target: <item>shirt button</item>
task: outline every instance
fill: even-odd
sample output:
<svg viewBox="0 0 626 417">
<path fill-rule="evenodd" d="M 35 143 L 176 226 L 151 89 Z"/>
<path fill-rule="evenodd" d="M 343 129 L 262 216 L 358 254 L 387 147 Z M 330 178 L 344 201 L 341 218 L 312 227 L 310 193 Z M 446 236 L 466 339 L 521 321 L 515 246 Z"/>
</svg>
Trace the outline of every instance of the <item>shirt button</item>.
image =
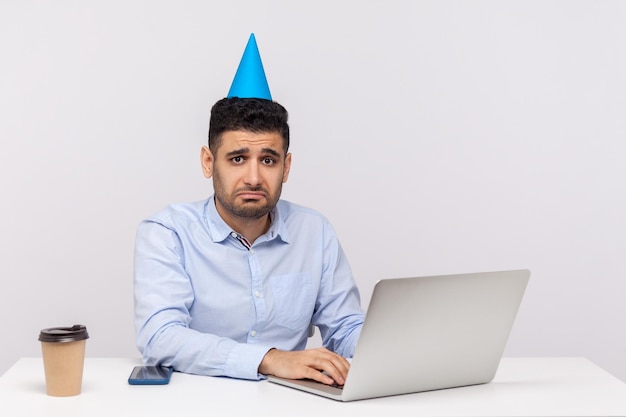
<svg viewBox="0 0 626 417">
<path fill-rule="evenodd" d="M 252 249 L 249 250 L 250 254 L 254 254 L 254 250 Z"/>
<path fill-rule="evenodd" d="M 253 329 L 250 333 L 251 336 L 254 337 L 256 336 L 257 332 L 254 330 Z"/>
<path fill-rule="evenodd" d="M 234 232 L 232 232 L 231 235 L 232 237 L 237 238 L 237 234 Z"/>
<path fill-rule="evenodd" d="M 260 291 L 256 290 L 258 291 L 255 291 L 255 295 L 258 299 L 261 295 Z"/>
</svg>

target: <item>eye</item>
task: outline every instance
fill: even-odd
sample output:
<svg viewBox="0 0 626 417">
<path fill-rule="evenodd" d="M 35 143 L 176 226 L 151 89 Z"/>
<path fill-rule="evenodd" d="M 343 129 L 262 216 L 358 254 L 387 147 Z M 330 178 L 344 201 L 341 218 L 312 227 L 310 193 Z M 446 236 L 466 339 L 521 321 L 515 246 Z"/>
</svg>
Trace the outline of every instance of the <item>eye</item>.
<svg viewBox="0 0 626 417">
<path fill-rule="evenodd" d="M 274 159 L 269 157 L 266 157 L 262 159 L 262 163 L 265 165 L 273 165 L 276 161 Z"/>
<path fill-rule="evenodd" d="M 243 163 L 244 159 L 242 156 L 236 156 L 232 158 L 231 157 L 231 161 L 236 164 L 240 164 Z"/>
</svg>

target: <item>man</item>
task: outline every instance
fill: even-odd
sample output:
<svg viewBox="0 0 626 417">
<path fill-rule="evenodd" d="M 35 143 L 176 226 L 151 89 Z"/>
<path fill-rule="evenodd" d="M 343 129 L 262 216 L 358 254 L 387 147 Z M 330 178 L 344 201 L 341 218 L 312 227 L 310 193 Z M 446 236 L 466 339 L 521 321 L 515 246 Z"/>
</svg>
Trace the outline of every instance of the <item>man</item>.
<svg viewBox="0 0 626 417">
<path fill-rule="evenodd" d="M 142 222 L 137 231 L 135 259 L 135 323 L 137 331 L 137 344 L 145 363 L 170 366 L 181 372 L 260 380 L 270 374 L 290 378 L 309 378 L 328 384 L 343 384 L 349 368 L 346 358 L 352 356 L 364 318 L 357 289 L 346 258 L 330 223 L 318 212 L 280 199 L 282 184 L 288 180 L 290 166 L 288 114 L 284 107 L 267 97 L 244 97 L 239 93 L 217 102 L 210 111 L 209 146 L 201 149 L 203 175 L 213 180 L 214 195 L 201 202 L 173 205 Z M 324 348 L 306 349 L 310 323 L 320 328 Z"/>
</svg>

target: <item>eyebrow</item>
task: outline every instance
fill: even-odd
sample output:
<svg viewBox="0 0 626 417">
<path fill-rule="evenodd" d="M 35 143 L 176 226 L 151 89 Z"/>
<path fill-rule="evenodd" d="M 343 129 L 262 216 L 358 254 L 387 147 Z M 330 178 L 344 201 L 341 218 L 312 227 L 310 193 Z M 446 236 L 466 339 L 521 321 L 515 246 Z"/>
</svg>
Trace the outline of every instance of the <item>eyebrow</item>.
<svg viewBox="0 0 626 417">
<path fill-rule="evenodd" d="M 280 158 L 281 154 L 275 150 L 270 148 L 263 148 L 262 151 L 262 153 L 266 153 L 278 158 Z"/>
<path fill-rule="evenodd" d="M 242 148 L 240 148 L 226 153 L 226 157 L 230 158 L 233 157 L 248 154 L 250 151 L 250 149 L 246 147 Z M 280 158 L 281 154 L 275 150 L 271 148 L 261 148 L 261 153 L 265 154 L 269 154 L 275 157 Z"/>
</svg>

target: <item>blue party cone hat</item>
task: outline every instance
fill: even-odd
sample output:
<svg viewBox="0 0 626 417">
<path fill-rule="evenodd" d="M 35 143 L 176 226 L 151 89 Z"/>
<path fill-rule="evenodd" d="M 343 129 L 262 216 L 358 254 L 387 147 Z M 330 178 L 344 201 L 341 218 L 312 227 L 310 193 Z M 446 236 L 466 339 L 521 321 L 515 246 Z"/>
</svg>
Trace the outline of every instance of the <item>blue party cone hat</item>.
<svg viewBox="0 0 626 417">
<path fill-rule="evenodd" d="M 253 32 L 249 38 L 248 42 L 228 94 L 228 98 L 236 97 L 243 98 L 258 98 L 272 100 L 271 94 L 262 63 L 260 55 L 254 34 Z"/>
</svg>

